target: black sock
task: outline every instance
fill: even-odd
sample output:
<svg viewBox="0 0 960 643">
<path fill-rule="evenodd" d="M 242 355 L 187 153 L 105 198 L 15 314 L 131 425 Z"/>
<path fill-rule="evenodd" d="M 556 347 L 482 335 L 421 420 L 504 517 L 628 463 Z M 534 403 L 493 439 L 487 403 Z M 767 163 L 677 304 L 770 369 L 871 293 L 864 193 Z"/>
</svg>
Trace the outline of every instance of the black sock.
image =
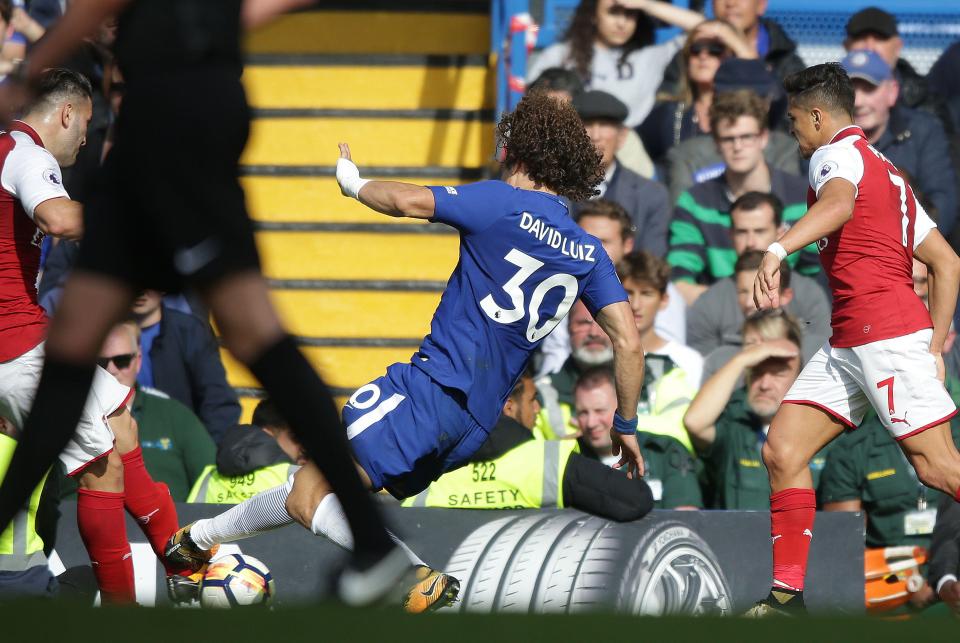
<svg viewBox="0 0 960 643">
<path fill-rule="evenodd" d="M 266 350 L 250 367 L 251 372 L 257 377 L 302 445 L 324 475 L 339 499 L 353 534 L 356 554 L 365 557 L 371 555 L 378 556 L 394 546 L 368 491 L 364 489 L 351 456 L 345 431 L 330 392 L 299 350 L 290 335 L 285 337 Z"/>
<path fill-rule="evenodd" d="M 771 588 L 771 590 L 767 600 L 772 604 L 787 609 L 805 610 L 802 590 L 793 590 L 777 587 Z"/>
<path fill-rule="evenodd" d="M 62 362 L 46 357 L 30 414 L 24 424 L 17 447 L 0 489 L 0 531 L 2 531 L 24 505 L 35 488 L 75 432 L 93 380 L 95 365 L 79 365 Z"/>
</svg>

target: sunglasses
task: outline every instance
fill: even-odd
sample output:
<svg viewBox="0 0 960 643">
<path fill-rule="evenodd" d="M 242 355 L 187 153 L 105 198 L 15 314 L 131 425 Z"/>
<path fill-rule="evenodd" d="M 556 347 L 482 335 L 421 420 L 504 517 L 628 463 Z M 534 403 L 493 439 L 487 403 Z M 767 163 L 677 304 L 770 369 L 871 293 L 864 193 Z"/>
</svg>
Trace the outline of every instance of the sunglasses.
<svg viewBox="0 0 960 643">
<path fill-rule="evenodd" d="M 702 53 L 707 53 L 711 56 L 719 58 L 724 56 L 727 52 L 726 46 L 717 41 L 697 41 L 692 44 L 690 48 L 690 55 L 694 57 L 698 56 Z"/>
<path fill-rule="evenodd" d="M 129 354 L 122 354 L 105 357 L 101 357 L 96 360 L 96 364 L 102 368 L 106 369 L 111 362 L 121 371 L 130 367 L 132 360 L 136 357 L 137 353 L 131 353 Z"/>
</svg>

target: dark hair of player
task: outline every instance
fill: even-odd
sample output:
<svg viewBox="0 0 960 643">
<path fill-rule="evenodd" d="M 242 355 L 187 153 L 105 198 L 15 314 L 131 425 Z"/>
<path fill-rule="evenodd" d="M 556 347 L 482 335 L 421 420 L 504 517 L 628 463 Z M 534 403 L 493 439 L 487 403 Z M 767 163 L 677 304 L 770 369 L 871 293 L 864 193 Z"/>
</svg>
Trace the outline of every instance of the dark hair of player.
<svg viewBox="0 0 960 643">
<path fill-rule="evenodd" d="M 854 109 L 855 93 L 851 82 L 846 72 L 839 63 L 826 63 L 813 66 L 789 75 L 784 79 L 784 87 L 792 103 L 804 107 L 821 107 L 832 113 L 843 113 L 852 118 Z"/>
<path fill-rule="evenodd" d="M 621 282 L 632 281 L 649 284 L 662 294 L 666 292 L 670 274 L 670 267 L 667 262 L 653 254 L 645 251 L 633 251 L 623 257 L 616 267 L 618 276 Z"/>
<path fill-rule="evenodd" d="M 551 67 L 543 71 L 530 85 L 527 90 L 528 92 L 543 91 L 560 91 L 567 92 L 573 96 L 583 91 L 583 82 L 576 72 L 564 68 L 556 67 Z"/>
<path fill-rule="evenodd" d="M 586 202 L 579 207 L 574 216 L 574 220 L 579 224 L 585 217 L 600 217 L 609 219 L 619 223 L 621 231 L 621 239 L 625 241 L 633 236 L 635 232 L 635 228 L 632 221 L 624 208 L 619 204 L 613 201 L 605 199 L 595 199 Z"/>
<path fill-rule="evenodd" d="M 759 269 L 761 265 L 764 251 L 758 250 L 746 250 L 736 261 L 734 267 L 734 275 L 743 272 L 749 272 L 756 273 Z M 790 286 L 791 276 L 791 270 L 786 260 L 781 262 L 780 273 L 780 290 L 781 292 Z"/>
<path fill-rule="evenodd" d="M 779 227 L 783 221 L 783 211 L 784 207 L 782 202 L 776 195 L 767 192 L 751 191 L 742 195 L 734 201 L 730 208 L 731 218 L 734 212 L 741 211 L 752 211 L 757 209 L 764 205 L 768 206 L 772 209 L 775 226 Z"/>
<path fill-rule="evenodd" d="M 528 364 L 516 382 L 508 397 L 516 403 L 520 403 L 524 387 L 524 381 L 528 379 L 532 379 L 534 375 L 532 367 L 528 362 Z"/>
<path fill-rule="evenodd" d="M 565 36 L 570 48 L 569 56 L 578 74 L 585 80 L 589 79 L 595 41 L 598 33 L 596 22 L 598 0 L 580 0 Z M 646 14 L 637 10 L 633 10 L 637 18 L 636 30 L 632 36 L 622 47 L 618 67 L 627 65 L 626 59 L 633 52 L 646 46 L 653 44 L 655 32 L 653 20 Z M 643 74 L 646 70 L 635 69 L 634 74 Z"/>
<path fill-rule="evenodd" d="M 279 411 L 270 398 L 265 398 L 258 403 L 252 415 L 252 424 L 258 427 L 263 428 L 267 427 L 274 428 L 285 428 L 289 426 L 285 419 L 281 416 Z"/>
<path fill-rule="evenodd" d="M 614 372 L 609 366 L 597 366 L 584 371 L 578 378 L 575 384 L 574 390 L 584 389 L 588 390 L 596 388 L 605 384 L 608 384 L 615 389 L 616 388 Z"/>
<path fill-rule="evenodd" d="M 92 88 L 88 79 L 83 75 L 71 70 L 63 68 L 51 68 L 42 72 L 35 86 L 34 98 L 26 108 L 25 113 L 52 107 L 65 100 L 81 98 L 92 100 Z"/>
<path fill-rule="evenodd" d="M 709 119 L 712 131 L 716 137 L 717 125 L 734 121 L 743 116 L 754 117 L 757 121 L 761 130 L 767 129 L 769 109 L 768 101 L 750 89 L 738 89 L 738 90 L 726 91 L 716 95 L 709 109 Z"/>
<path fill-rule="evenodd" d="M 504 165 L 511 170 L 521 167 L 535 184 L 541 185 L 572 201 L 583 201 L 597 194 L 596 187 L 603 179 L 604 174 L 601 164 L 601 155 L 590 139 L 578 114 L 570 104 L 551 98 L 542 92 L 525 95 L 513 112 L 504 114 L 497 126 L 498 143 L 505 152 Z"/>
</svg>

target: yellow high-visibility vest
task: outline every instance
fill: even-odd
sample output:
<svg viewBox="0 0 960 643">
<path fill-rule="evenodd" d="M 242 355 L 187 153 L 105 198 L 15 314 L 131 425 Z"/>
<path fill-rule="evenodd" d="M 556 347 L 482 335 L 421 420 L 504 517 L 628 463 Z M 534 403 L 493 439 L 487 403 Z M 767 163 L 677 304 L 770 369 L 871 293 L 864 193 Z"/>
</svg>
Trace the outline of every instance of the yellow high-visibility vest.
<svg viewBox="0 0 960 643">
<path fill-rule="evenodd" d="M 16 514 L 12 522 L 0 536 L 0 571 L 22 571 L 38 566 L 45 566 L 48 562 L 43 550 L 44 545 L 43 540 L 36 531 L 36 519 L 46 474 L 30 496 L 27 507 Z M 0 481 L 5 476 L 17 445 L 17 441 L 0 433 Z"/>
<path fill-rule="evenodd" d="M 577 440 L 531 440 L 521 444 L 493 460 L 469 463 L 459 469 L 446 473 L 419 494 L 403 501 L 403 506 L 475 509 L 490 509 L 563 507 L 563 478 L 570 455 L 578 450 Z"/>
<path fill-rule="evenodd" d="M 287 463 L 280 463 L 257 469 L 247 474 L 236 476 L 224 476 L 217 471 L 215 465 L 208 465 L 201 473 L 187 498 L 188 503 L 238 504 L 261 492 L 284 484 L 292 473 L 298 469 L 298 465 Z"/>
</svg>

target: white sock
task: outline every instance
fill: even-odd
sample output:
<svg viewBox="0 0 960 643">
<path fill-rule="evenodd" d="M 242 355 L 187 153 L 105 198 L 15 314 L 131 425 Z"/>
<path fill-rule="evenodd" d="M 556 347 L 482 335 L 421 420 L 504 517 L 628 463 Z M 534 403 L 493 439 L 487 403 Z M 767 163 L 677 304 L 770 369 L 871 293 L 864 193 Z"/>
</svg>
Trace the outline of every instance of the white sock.
<svg viewBox="0 0 960 643">
<path fill-rule="evenodd" d="M 353 537 L 339 501 L 335 494 L 329 493 L 320 502 L 312 520 L 311 529 L 314 534 L 325 536 L 336 544 L 350 551 L 353 551 Z M 413 565 L 426 565 L 423 561 L 404 543 L 394 534 L 388 530 L 388 534 L 391 538 L 405 553 Z"/>
<path fill-rule="evenodd" d="M 285 501 L 292 488 L 292 477 L 285 484 L 262 492 L 222 513 L 212 518 L 199 520 L 192 525 L 190 532 L 191 537 L 199 548 L 208 549 L 219 543 L 234 541 L 252 536 L 284 526 L 294 522 L 285 509 Z"/>
</svg>

